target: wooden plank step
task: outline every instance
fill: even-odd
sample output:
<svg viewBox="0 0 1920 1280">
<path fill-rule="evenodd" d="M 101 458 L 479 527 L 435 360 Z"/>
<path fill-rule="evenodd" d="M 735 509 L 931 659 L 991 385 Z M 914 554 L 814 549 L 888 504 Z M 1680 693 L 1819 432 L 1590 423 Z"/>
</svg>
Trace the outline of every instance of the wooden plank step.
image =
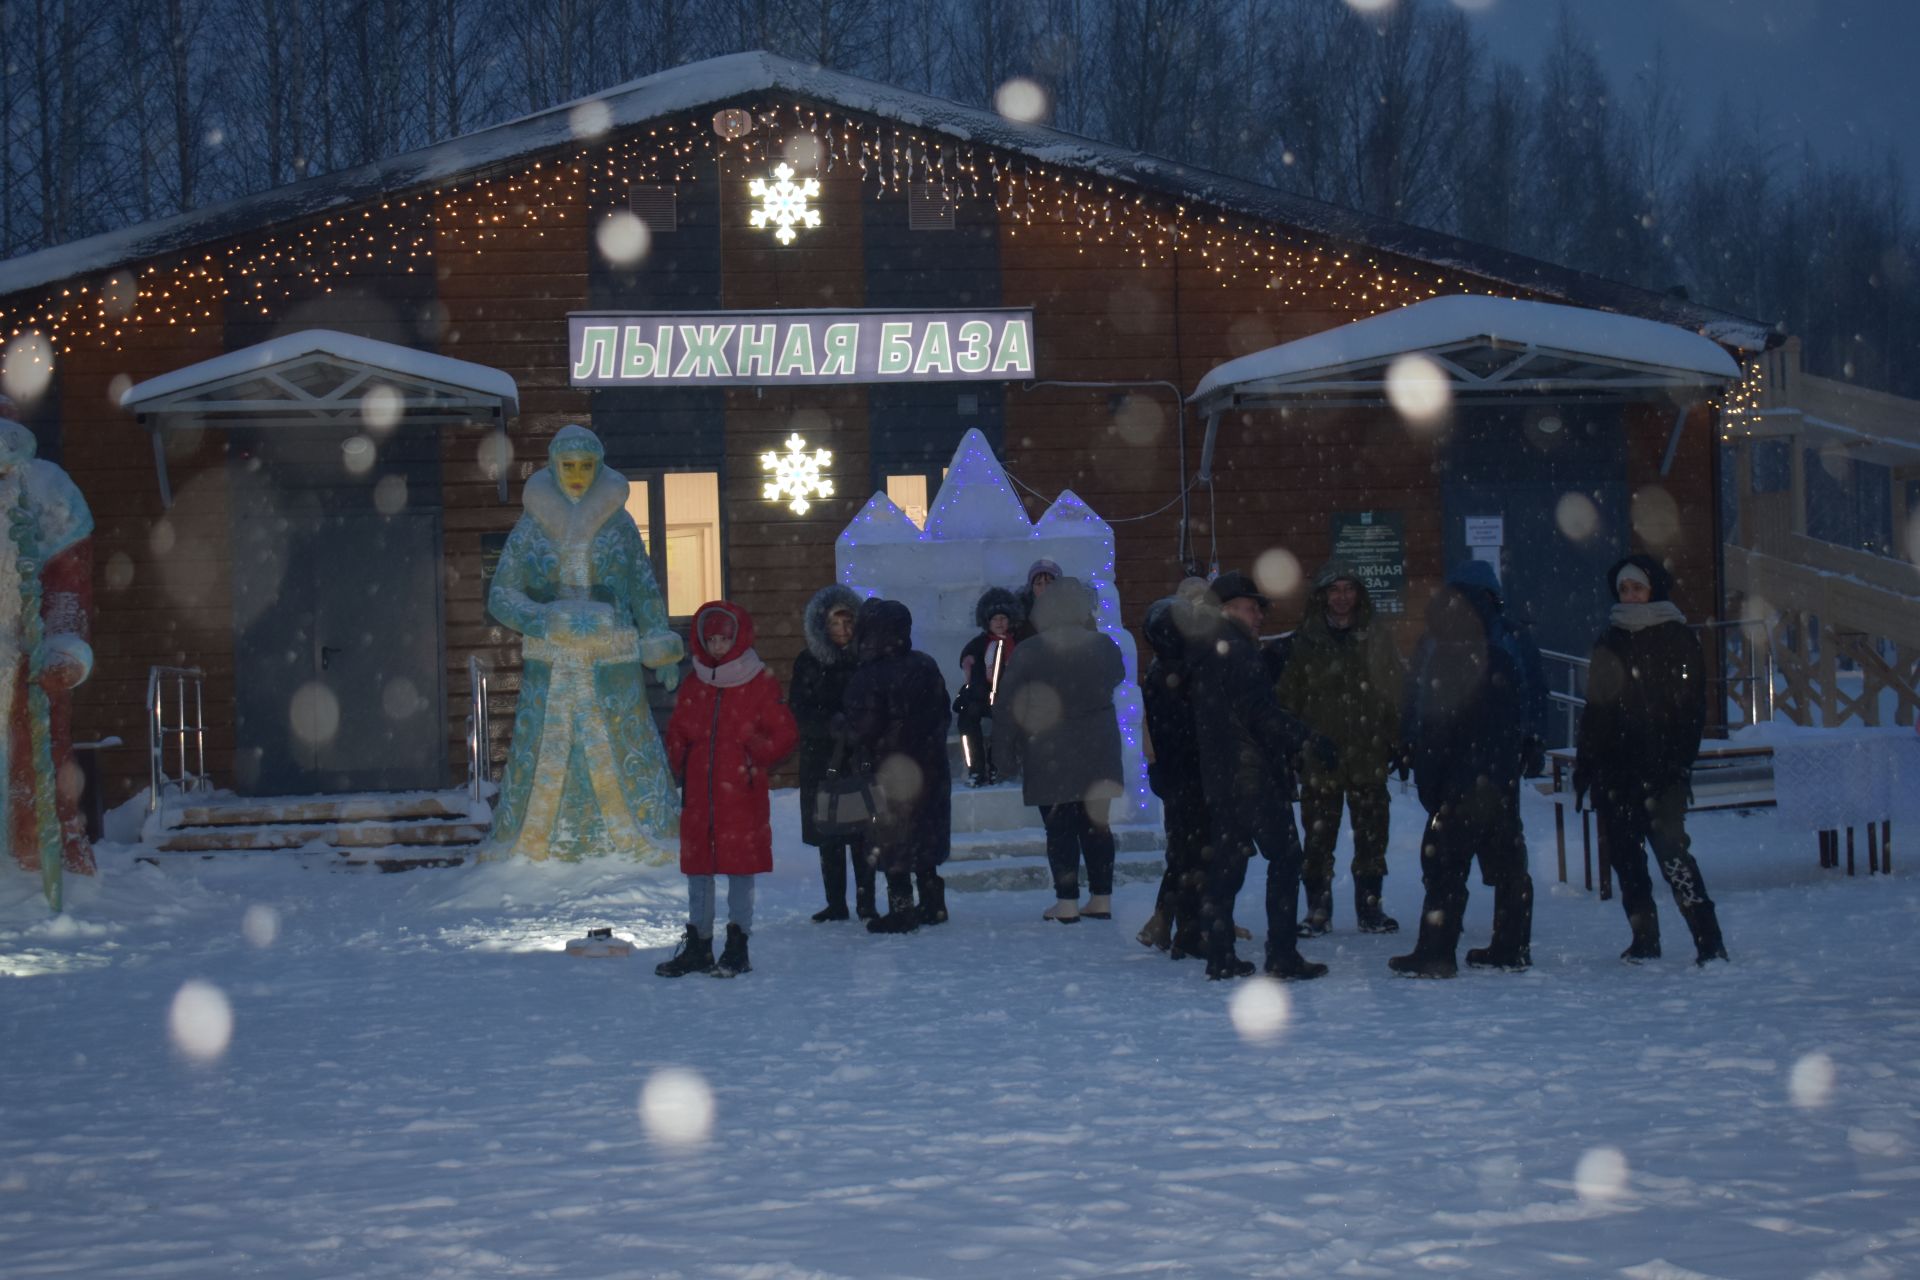
<svg viewBox="0 0 1920 1280">
<path fill-rule="evenodd" d="M 309 846 L 372 850 L 390 846 L 462 846 L 476 844 L 487 836 L 489 825 L 462 819 L 452 820 L 424 819 L 407 822 L 279 823 L 252 826 L 220 825 L 174 828 L 161 835 L 149 847 L 160 852 L 240 851 L 245 850 L 296 850 Z"/>
<path fill-rule="evenodd" d="M 195 801 L 170 807 L 167 814 L 169 827 L 245 826 L 252 827 L 282 824 L 393 822 L 435 818 L 464 819 L 468 813 L 468 798 L 464 791 L 272 798 L 240 797 Z"/>
<path fill-rule="evenodd" d="M 150 852 L 137 855 L 134 860 L 158 867 L 180 860 L 205 861 L 220 859 L 297 859 L 304 865 L 354 870 L 371 867 L 387 872 L 463 865 L 467 858 L 461 845 L 442 850 L 421 847 L 417 853 L 394 849 L 376 850 L 327 849 L 321 850 L 251 849 Z"/>
</svg>

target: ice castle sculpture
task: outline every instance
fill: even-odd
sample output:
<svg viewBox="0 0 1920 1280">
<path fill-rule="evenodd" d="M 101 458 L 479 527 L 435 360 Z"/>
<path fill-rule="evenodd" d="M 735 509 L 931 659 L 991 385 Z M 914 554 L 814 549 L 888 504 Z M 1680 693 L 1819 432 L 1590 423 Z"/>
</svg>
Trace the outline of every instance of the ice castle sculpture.
<svg viewBox="0 0 1920 1280">
<path fill-rule="evenodd" d="M 959 688 L 958 654 L 977 631 L 973 613 L 980 593 L 989 585 L 1020 588 L 1034 559 L 1049 558 L 1096 591 L 1098 627 L 1120 645 L 1128 676 L 1116 693 L 1127 798 L 1112 807 L 1113 823 L 1143 822 L 1157 812 L 1146 782 L 1137 653 L 1133 637 L 1122 625 L 1115 575 L 1115 550 L 1113 529 L 1071 491 L 1063 491 L 1037 522 L 1030 522 L 1008 476 L 979 430 L 969 430 L 957 448 L 922 531 L 882 492 L 877 492 L 836 540 L 837 580 L 857 591 L 902 601 L 914 616 L 913 646 L 938 660 L 953 692 Z"/>
</svg>

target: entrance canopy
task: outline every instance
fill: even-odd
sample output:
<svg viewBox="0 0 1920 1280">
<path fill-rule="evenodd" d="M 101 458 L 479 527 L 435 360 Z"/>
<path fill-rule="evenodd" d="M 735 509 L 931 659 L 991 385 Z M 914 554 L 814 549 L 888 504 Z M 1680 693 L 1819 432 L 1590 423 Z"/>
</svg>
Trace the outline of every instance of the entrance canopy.
<svg viewBox="0 0 1920 1280">
<path fill-rule="evenodd" d="M 1435 298 L 1232 360 L 1208 372 L 1188 401 L 1208 418 L 1200 479 L 1209 479 L 1219 414 L 1233 408 L 1378 405 L 1385 401 L 1392 369 L 1405 356 L 1423 357 L 1422 375 L 1429 380 L 1437 368 L 1454 403 L 1666 398 L 1683 404 L 1711 395 L 1742 375 L 1737 362 L 1714 341 L 1669 324 L 1581 308 L 1500 298 L 1461 295 Z"/>
<path fill-rule="evenodd" d="M 152 432 L 163 502 L 171 503 L 163 434 L 174 429 L 215 427 L 292 428 L 373 426 L 384 431 L 407 425 L 504 425 L 519 409 L 515 380 L 500 370 L 351 334 L 317 329 L 289 334 L 183 368 L 127 388 L 119 403 Z"/>
</svg>

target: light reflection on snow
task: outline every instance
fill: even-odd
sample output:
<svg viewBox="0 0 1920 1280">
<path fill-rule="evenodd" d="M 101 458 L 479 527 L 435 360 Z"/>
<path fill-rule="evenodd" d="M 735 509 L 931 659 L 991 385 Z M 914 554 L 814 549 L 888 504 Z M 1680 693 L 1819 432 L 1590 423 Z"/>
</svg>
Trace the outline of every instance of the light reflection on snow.
<svg viewBox="0 0 1920 1280">
<path fill-rule="evenodd" d="M 1789 1093 L 1794 1104 L 1802 1108 L 1816 1108 L 1825 1106 L 1830 1099 L 1835 1079 L 1835 1067 L 1831 1058 L 1823 1053 L 1815 1052 L 1803 1056 L 1794 1063 L 1789 1076 Z"/>
<path fill-rule="evenodd" d="M 1232 996 L 1229 1006 L 1229 1014 L 1236 1031 L 1242 1039 L 1254 1043 L 1268 1043 L 1280 1037 L 1290 1023 L 1292 1010 L 1290 994 L 1281 983 L 1267 978 L 1255 978 L 1241 984 Z"/>
<path fill-rule="evenodd" d="M 211 1062 L 224 1054 L 231 1040 L 233 1025 L 231 1006 L 223 992 L 211 983 L 199 980 L 190 980 L 181 986 L 171 1004 L 168 1021 L 169 1035 L 176 1048 L 186 1056 L 200 1062 Z"/>
<path fill-rule="evenodd" d="M 698 1073 L 687 1069 L 667 1068 L 655 1072 L 641 1089 L 638 1113 L 651 1140 L 666 1146 L 684 1147 L 702 1144 L 710 1134 L 714 1117 L 714 1101 L 711 1089 Z"/>
<path fill-rule="evenodd" d="M 1581 1157 L 1575 1168 L 1574 1177 L 1575 1188 L 1581 1199 L 1590 1203 L 1610 1201 L 1622 1196 L 1627 1189 L 1629 1170 L 1625 1156 L 1619 1149 L 1609 1146 L 1600 1146 L 1588 1150 Z"/>
</svg>

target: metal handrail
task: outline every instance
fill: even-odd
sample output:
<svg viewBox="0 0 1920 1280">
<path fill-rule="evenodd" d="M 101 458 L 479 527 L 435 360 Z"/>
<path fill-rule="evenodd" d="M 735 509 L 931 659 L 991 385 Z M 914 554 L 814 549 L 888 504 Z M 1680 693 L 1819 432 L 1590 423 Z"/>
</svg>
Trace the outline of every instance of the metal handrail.
<svg viewBox="0 0 1920 1280">
<path fill-rule="evenodd" d="M 183 795 L 212 789 L 205 758 L 204 671 L 196 667 L 151 666 L 146 697 L 150 764 L 149 813 L 157 812 L 168 790 Z M 172 680 L 174 723 L 166 723 L 166 682 Z M 166 750 L 170 738 L 175 749 L 176 773 L 167 772 Z M 192 690 L 192 718 L 188 718 L 188 687 Z M 193 768 L 188 768 L 189 742 L 193 750 Z"/>
<path fill-rule="evenodd" d="M 468 786 L 470 797 L 477 802 L 485 799 L 484 790 L 491 780 L 489 696 L 490 667 L 476 655 L 469 655 L 468 668 L 470 691 L 466 726 L 468 761 Z"/>
</svg>

